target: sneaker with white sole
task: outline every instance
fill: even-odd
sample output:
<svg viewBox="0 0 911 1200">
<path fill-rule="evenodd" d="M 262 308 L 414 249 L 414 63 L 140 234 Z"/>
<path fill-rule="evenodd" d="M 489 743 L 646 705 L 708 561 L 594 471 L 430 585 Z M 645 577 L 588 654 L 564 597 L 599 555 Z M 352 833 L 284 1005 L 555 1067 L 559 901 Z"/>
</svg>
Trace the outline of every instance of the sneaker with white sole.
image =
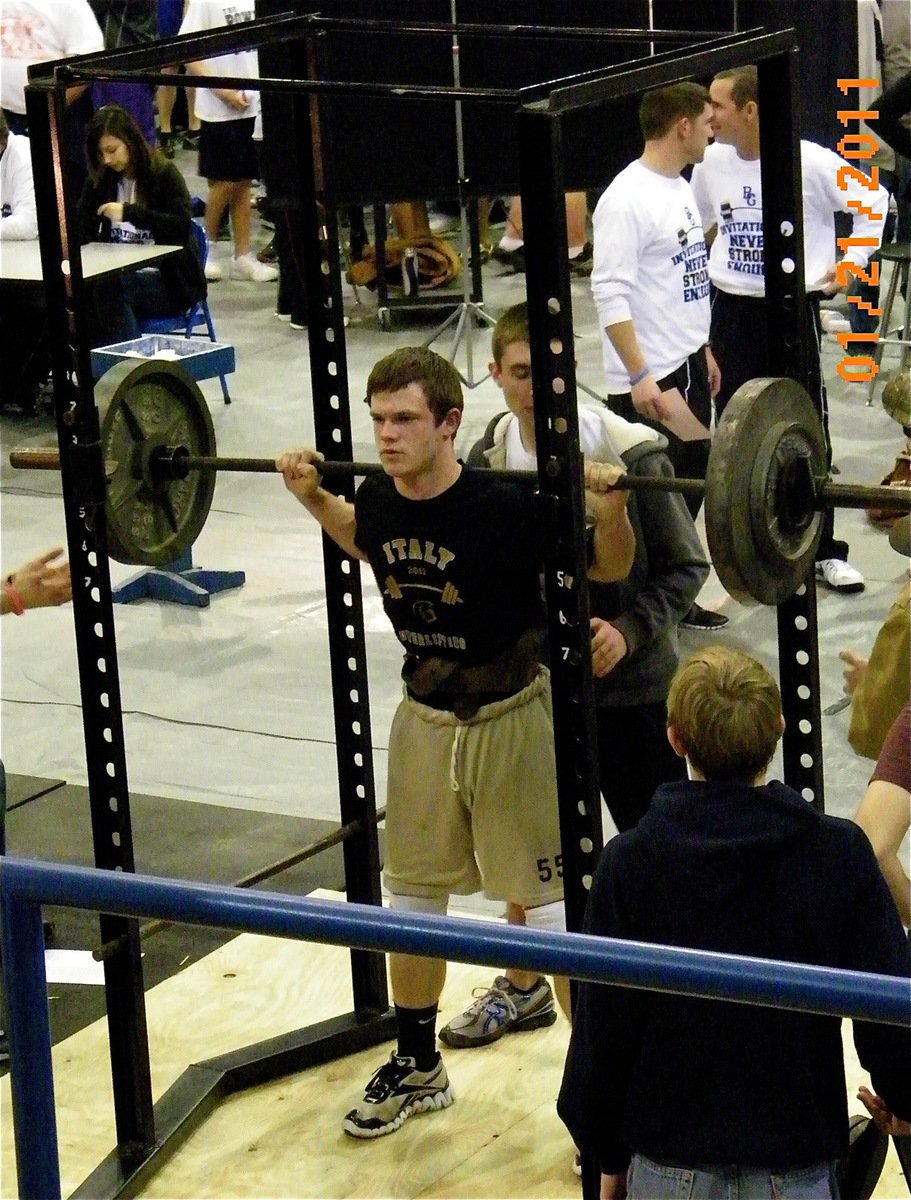
<svg viewBox="0 0 911 1200">
<path fill-rule="evenodd" d="M 688 613 L 679 622 L 679 628 L 704 632 L 713 632 L 725 627 L 729 622 L 729 618 L 722 614 L 704 608 L 698 604 L 694 603 Z"/>
<path fill-rule="evenodd" d="M 223 271 L 221 265 L 210 257 L 206 262 L 204 269 L 205 278 L 209 282 L 217 282 L 223 280 Z"/>
<path fill-rule="evenodd" d="M 259 262 L 251 252 L 241 256 L 232 258 L 231 269 L 231 279 L 242 280 L 259 283 L 275 281 L 279 277 L 277 268 Z"/>
<path fill-rule="evenodd" d="M 437 236 L 451 232 L 458 229 L 460 224 L 460 219 L 458 215 L 452 215 L 440 212 L 432 212 L 428 214 L 429 216 L 429 226 L 431 233 Z"/>
<path fill-rule="evenodd" d="M 820 313 L 820 321 L 823 331 L 830 334 L 836 334 L 840 332 L 847 332 L 851 330 L 851 326 L 849 321 L 839 313 L 832 310 L 826 310 Z"/>
<path fill-rule="evenodd" d="M 817 582 L 823 583 L 831 589 L 846 594 L 861 592 L 865 589 L 865 583 L 861 573 L 845 561 L 832 558 L 824 560 L 817 561 L 815 565 L 815 575 Z"/>
<path fill-rule="evenodd" d="M 378 1069 L 369 1081 L 361 1104 L 347 1113 L 343 1123 L 344 1132 L 356 1138 L 375 1138 L 395 1131 L 413 1114 L 446 1108 L 453 1103 L 454 1096 L 442 1058 L 430 1071 L 417 1071 L 414 1058 L 399 1056 L 393 1053 L 388 1062 Z"/>
<path fill-rule="evenodd" d="M 440 1040 L 447 1046 L 461 1048 L 488 1045 L 509 1032 L 527 1031 L 551 1025 L 558 1019 L 553 994 L 548 981 L 542 978 L 532 990 L 526 993 L 515 988 L 505 976 L 498 976 L 488 990 L 474 989 L 476 998 L 465 1012 L 448 1023 L 439 1033 Z"/>
</svg>

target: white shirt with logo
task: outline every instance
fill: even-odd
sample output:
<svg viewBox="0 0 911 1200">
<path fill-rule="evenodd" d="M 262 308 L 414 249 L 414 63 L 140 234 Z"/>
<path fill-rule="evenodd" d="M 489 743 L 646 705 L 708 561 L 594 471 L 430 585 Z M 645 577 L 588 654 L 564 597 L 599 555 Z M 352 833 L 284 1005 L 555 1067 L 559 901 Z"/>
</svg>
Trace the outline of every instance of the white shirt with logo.
<svg viewBox="0 0 911 1200">
<path fill-rule="evenodd" d="M 110 241 L 123 244 L 142 245 L 149 245 L 154 244 L 154 238 L 150 229 L 140 229 L 128 220 L 111 221 Z M 135 180 L 130 180 L 122 176 L 118 181 L 117 196 L 117 202 L 125 205 L 135 203 L 136 191 Z"/>
<path fill-rule="evenodd" d="M 708 147 L 704 160 L 693 169 L 692 186 L 706 230 L 717 223 L 717 235 L 710 250 L 709 267 L 712 284 L 726 293 L 743 296 L 761 296 L 765 294 L 760 159 L 742 160 L 733 146 L 714 143 Z M 832 151 L 808 140 L 801 140 L 801 160 L 806 291 L 818 291 L 836 260 L 835 225 L 834 214 L 838 211 L 853 214 L 852 238 L 871 239 L 874 245 L 850 247 L 844 258 L 863 267 L 881 242 L 888 206 L 888 193 Z"/>
<path fill-rule="evenodd" d="M 253 20 L 255 16 L 255 0 L 189 0 L 179 32 L 183 34 L 204 32 Z M 256 118 L 261 110 L 259 90 L 247 90 L 248 107 L 241 111 L 217 97 L 213 89 L 198 87 L 195 94 L 195 112 L 202 121 L 221 122 L 245 118 Z M 215 76 L 255 79 L 259 77 L 258 56 L 256 50 L 243 50 L 235 53 L 212 57 L 205 60 L 208 72 Z"/>
<path fill-rule="evenodd" d="M 0 7 L 0 100 L 3 108 L 18 114 L 25 114 L 25 86 L 27 82 L 27 69 L 30 64 L 104 50 L 104 38 L 88 0 L 2 0 Z"/>
<path fill-rule="evenodd" d="M 708 340 L 710 321 L 709 280 L 706 244 L 698 207 L 689 183 L 681 177 L 670 178 L 646 168 L 637 159 L 618 174 L 601 197 L 593 214 L 594 264 L 591 280 L 593 297 L 598 311 L 608 392 L 617 394 L 630 391 L 629 376 L 605 331 L 604 327 L 631 319 L 651 374 L 658 380 L 672 373 Z"/>
</svg>

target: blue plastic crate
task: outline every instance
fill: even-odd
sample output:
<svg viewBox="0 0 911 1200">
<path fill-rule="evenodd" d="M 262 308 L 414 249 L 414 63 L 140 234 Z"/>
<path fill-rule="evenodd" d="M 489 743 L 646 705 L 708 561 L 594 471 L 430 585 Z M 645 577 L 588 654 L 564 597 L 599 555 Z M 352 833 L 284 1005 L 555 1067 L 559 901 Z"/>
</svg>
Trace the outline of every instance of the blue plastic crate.
<svg viewBox="0 0 911 1200">
<path fill-rule="evenodd" d="M 146 361 L 159 358 L 163 361 L 178 362 L 190 377 L 197 381 L 231 373 L 235 370 L 235 351 L 233 345 L 213 342 L 206 338 L 187 337 L 177 334 L 172 335 L 150 334 L 120 343 L 96 348 L 91 353 L 92 376 L 97 379 L 118 363 L 131 360 Z"/>
</svg>

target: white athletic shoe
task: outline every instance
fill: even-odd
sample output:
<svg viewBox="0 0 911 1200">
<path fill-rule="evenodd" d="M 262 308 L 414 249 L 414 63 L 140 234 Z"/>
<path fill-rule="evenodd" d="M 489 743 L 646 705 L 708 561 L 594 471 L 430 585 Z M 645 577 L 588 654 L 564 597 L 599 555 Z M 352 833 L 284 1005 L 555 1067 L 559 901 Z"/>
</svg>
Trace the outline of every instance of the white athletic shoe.
<svg viewBox="0 0 911 1200">
<path fill-rule="evenodd" d="M 843 593 L 854 593 L 864 591 L 865 585 L 862 574 L 845 561 L 834 559 L 828 559 L 815 562 L 815 576 L 817 581 L 824 584 L 833 590 Z"/>
<path fill-rule="evenodd" d="M 253 254 L 249 253 L 232 259 L 231 268 L 231 279 L 242 280 L 259 283 L 275 281 L 279 277 L 277 268 L 259 262 Z"/>
<path fill-rule="evenodd" d="M 840 332 L 848 332 L 851 328 L 850 322 L 839 313 L 833 310 L 824 310 L 820 315 L 821 325 L 824 332 L 835 335 Z"/>
<path fill-rule="evenodd" d="M 363 1101 L 346 1115 L 343 1124 L 344 1131 L 353 1137 L 369 1139 L 393 1132 L 413 1114 L 440 1110 L 452 1104 L 454 1097 L 442 1059 L 428 1072 L 417 1071 L 414 1058 L 392 1054 L 389 1061 L 377 1070 L 367 1085 Z"/>
<path fill-rule="evenodd" d="M 429 214 L 429 226 L 431 233 L 437 236 L 451 232 L 459 228 L 460 221 L 459 217 L 444 213 L 431 211 Z"/>
<path fill-rule="evenodd" d="M 223 280 L 223 271 L 221 265 L 210 256 L 205 265 L 204 272 L 206 280 L 210 282 L 217 282 Z"/>
</svg>

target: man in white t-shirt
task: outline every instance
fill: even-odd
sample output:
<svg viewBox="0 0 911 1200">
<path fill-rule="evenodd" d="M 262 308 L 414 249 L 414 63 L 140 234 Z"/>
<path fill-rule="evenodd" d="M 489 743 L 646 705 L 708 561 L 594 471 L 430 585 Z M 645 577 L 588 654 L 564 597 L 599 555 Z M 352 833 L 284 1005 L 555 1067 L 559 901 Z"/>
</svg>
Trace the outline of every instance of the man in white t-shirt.
<svg viewBox="0 0 911 1200">
<path fill-rule="evenodd" d="M 714 402 L 719 416 L 732 394 L 747 380 L 771 374 L 766 328 L 757 72 L 753 65 L 717 74 L 711 85 L 714 143 L 694 170 L 692 184 L 711 249 L 708 269 L 715 292 L 712 308 L 711 345 L 721 367 L 722 387 Z M 819 299 L 840 290 L 835 281 L 835 211 L 853 215 L 852 237 L 859 243 L 849 247 L 845 257 L 862 269 L 880 242 L 888 206 L 887 192 L 851 167 L 834 152 L 805 139 L 801 141 L 805 275 L 807 302 L 804 312 L 809 350 L 810 390 L 819 407 L 828 442 L 827 399 L 820 358 Z M 847 563 L 848 544 L 835 538 L 833 510 L 827 510 L 816 565 L 817 580 L 842 593 L 863 591 L 863 575 Z"/>
<path fill-rule="evenodd" d="M 25 91 L 28 65 L 102 50 L 104 46 L 103 34 L 87 0 L 4 0 L 0 13 L 0 56 L 4 62 L 0 76 L 0 102 L 7 115 L 10 128 L 16 133 L 27 133 L 25 121 Z M 72 101 L 76 97 L 70 94 L 67 98 Z"/>
<path fill-rule="evenodd" d="M 43 296 L 40 287 L 26 286 L 16 281 L 0 281 L 0 406 L 29 411 L 33 408 L 38 387 L 47 377 L 50 367 Z M 36 206 L 29 138 L 10 132 L 5 114 L 0 110 L 0 245 L 14 241 L 35 240 L 38 236 Z"/>
<path fill-rule="evenodd" d="M 37 215 L 29 139 L 9 131 L 5 115 L 0 114 L 0 240 L 35 240 L 38 236 Z"/>
<path fill-rule="evenodd" d="M 260 111 L 259 90 L 199 87 L 195 94 L 195 111 L 200 120 L 199 173 L 207 179 L 209 188 L 206 209 L 206 226 L 211 248 L 205 271 L 207 280 L 216 281 L 223 277 L 223 269 L 215 257 L 221 221 L 227 207 L 230 211 L 234 248 L 230 269 L 231 278 L 264 283 L 278 278 L 276 268 L 259 262 L 251 250 L 251 186 L 258 173 L 253 137 L 256 118 Z M 197 33 L 254 20 L 256 0 L 188 0 L 179 34 Z M 258 58 L 255 50 L 242 50 L 186 64 L 190 75 L 258 79 Z"/>
<path fill-rule="evenodd" d="M 29 65 L 104 50 L 103 35 L 88 0 L 1 0 L 0 11 L 0 101 L 13 134 L 29 134 L 24 96 Z M 90 85 L 81 84 L 67 89 L 67 106 L 63 137 L 70 194 L 77 200 L 88 175 L 84 151 L 86 128 L 93 111 Z"/>
<path fill-rule="evenodd" d="M 690 81 L 646 92 L 638 113 L 645 143 L 642 155 L 618 174 L 602 196 L 593 215 L 594 262 L 591 287 L 599 318 L 610 409 L 629 420 L 645 419 L 667 437 L 669 459 L 679 477 L 704 478 L 708 460 L 712 398 L 721 383 L 718 368 L 708 344 L 710 320 L 709 282 L 705 239 L 691 185 L 680 175 L 686 166 L 702 161 L 711 133 L 711 107 L 706 89 Z M 679 392 L 692 414 L 705 428 L 705 437 L 683 440 L 665 425 Z M 695 604 L 681 623 L 684 627 L 714 631 L 727 623 L 727 618 Z M 700 499 L 686 498 L 693 517 L 698 511 Z"/>
</svg>

